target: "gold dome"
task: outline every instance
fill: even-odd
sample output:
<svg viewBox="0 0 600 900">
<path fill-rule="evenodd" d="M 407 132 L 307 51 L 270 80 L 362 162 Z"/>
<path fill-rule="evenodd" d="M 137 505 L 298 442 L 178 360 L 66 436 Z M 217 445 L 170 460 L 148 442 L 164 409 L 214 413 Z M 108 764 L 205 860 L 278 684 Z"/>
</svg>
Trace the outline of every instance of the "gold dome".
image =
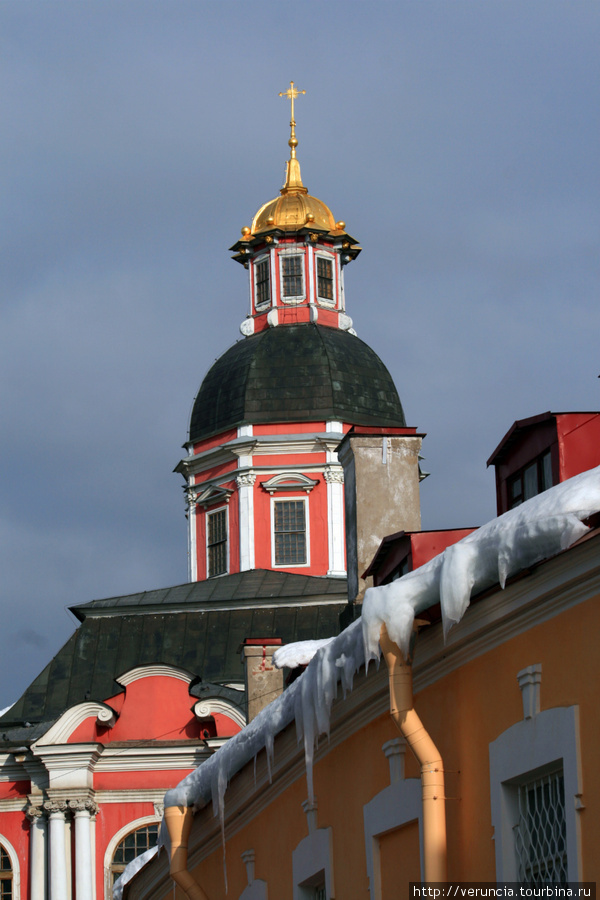
<svg viewBox="0 0 600 900">
<path fill-rule="evenodd" d="M 334 216 L 326 204 L 306 192 L 306 188 L 302 191 L 296 189 L 283 192 L 281 196 L 269 201 L 260 208 L 253 219 L 251 229 L 252 235 L 256 235 L 264 231 L 275 229 L 294 231 L 304 227 L 312 227 L 330 232 L 336 229 L 336 224 Z"/>
</svg>

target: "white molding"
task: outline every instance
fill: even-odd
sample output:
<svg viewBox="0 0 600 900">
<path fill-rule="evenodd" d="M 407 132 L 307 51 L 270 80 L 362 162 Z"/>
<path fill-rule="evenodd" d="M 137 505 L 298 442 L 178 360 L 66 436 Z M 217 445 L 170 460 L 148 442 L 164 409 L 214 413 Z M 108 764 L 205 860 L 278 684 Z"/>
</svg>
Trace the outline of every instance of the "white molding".
<svg viewBox="0 0 600 900">
<path fill-rule="evenodd" d="M 283 493 L 286 491 L 304 491 L 308 494 L 317 486 L 318 482 L 297 471 L 287 471 L 278 473 L 266 481 L 261 482 L 261 488 L 271 494 L 279 492 Z"/>
<path fill-rule="evenodd" d="M 5 812 L 26 811 L 28 804 L 26 798 L 20 797 L 15 798 L 6 798 L 0 799 L 0 813 Z"/>
<path fill-rule="evenodd" d="M 515 781 L 526 780 L 526 776 L 559 761 L 563 766 L 567 852 L 568 881 L 582 881 L 581 850 L 579 809 L 583 808 L 582 793 L 578 706 L 552 708 L 514 724 L 489 745 L 491 808 L 495 842 L 496 876 L 499 881 L 518 882 L 518 868 L 514 844 L 513 830 L 518 820 Z"/>
<path fill-rule="evenodd" d="M 162 804 L 167 788 L 156 788 L 154 789 L 108 789 L 95 791 L 95 799 L 98 805 L 109 804 L 145 803 Z"/>
<path fill-rule="evenodd" d="M 100 726 L 111 727 L 116 720 L 116 713 L 106 704 L 93 701 L 87 701 L 75 705 L 66 710 L 44 735 L 37 740 L 33 746 L 39 747 L 66 743 L 77 728 L 88 718 L 97 718 Z"/>
<path fill-rule="evenodd" d="M 300 842 L 292 852 L 293 886 L 293 900 L 311 900 L 314 896 L 313 888 L 323 881 L 325 886 L 325 895 L 328 900 L 335 898 L 335 892 L 333 862 L 332 828 L 317 828 Z"/>
<path fill-rule="evenodd" d="M 245 727 L 246 723 L 246 718 L 241 710 L 221 698 L 214 698 L 208 697 L 197 701 L 194 706 L 194 713 L 197 718 L 202 719 L 210 717 L 216 713 L 224 715 L 236 723 L 241 728 Z"/>
<path fill-rule="evenodd" d="M 159 664 L 135 667 L 115 679 L 118 684 L 125 687 L 134 682 L 149 677 L 169 677 L 183 682 L 189 685 L 195 676 L 188 671 L 177 667 Z"/>
<path fill-rule="evenodd" d="M 105 748 L 95 767 L 95 772 L 117 772 L 179 770 L 195 769 L 198 765 L 211 755 L 204 745 L 186 746 L 167 745 L 159 747 L 149 746 L 121 747 L 109 745 Z"/>
<path fill-rule="evenodd" d="M 345 534 L 345 519 L 344 486 L 343 481 L 337 481 L 327 477 L 327 470 L 331 471 L 334 467 L 327 467 L 324 476 L 327 493 L 328 549 L 328 558 L 329 566 L 327 576 L 346 576 Z"/>
<path fill-rule="evenodd" d="M 7 853 L 11 862 L 12 874 L 12 900 L 20 900 L 21 896 L 20 875 L 20 863 L 19 858 L 11 842 L 0 832 L 0 842 Z"/>
</svg>

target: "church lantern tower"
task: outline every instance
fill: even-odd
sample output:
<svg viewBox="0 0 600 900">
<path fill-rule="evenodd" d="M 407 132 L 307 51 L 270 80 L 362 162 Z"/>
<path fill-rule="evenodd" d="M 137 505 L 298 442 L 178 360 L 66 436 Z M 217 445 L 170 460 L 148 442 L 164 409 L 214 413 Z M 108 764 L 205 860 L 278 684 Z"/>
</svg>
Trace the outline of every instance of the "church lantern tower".
<svg viewBox="0 0 600 900">
<path fill-rule="evenodd" d="M 191 582 L 254 569 L 272 569 L 307 575 L 345 577 L 344 472 L 335 450 L 353 426 L 393 429 L 409 435 L 398 394 L 389 372 L 374 351 L 357 337 L 345 305 L 344 269 L 362 250 L 325 203 L 310 194 L 302 181 L 298 158 L 294 101 L 300 93 L 293 84 L 282 95 L 291 99 L 290 139 L 285 181 L 278 197 L 262 205 L 231 250 L 249 274 L 250 311 L 240 328 L 243 337 L 216 361 L 203 380 L 193 406 L 185 457 L 175 469 L 185 477 L 188 506 L 190 578 Z"/>
</svg>

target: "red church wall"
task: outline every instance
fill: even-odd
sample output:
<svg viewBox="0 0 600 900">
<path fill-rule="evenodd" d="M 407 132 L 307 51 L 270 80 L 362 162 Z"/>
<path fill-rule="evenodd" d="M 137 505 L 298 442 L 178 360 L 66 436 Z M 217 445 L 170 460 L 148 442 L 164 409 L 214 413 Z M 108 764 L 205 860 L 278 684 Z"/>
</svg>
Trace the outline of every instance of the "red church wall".
<svg viewBox="0 0 600 900">
<path fill-rule="evenodd" d="M 237 429 L 232 429 L 204 440 L 198 442 L 193 445 L 193 450 L 194 454 L 212 449 L 237 438 Z"/>
<path fill-rule="evenodd" d="M 0 799 L 4 799 L 21 796 L 28 794 L 30 790 L 30 781 L 26 780 L 24 781 L 14 781 L 0 782 Z"/>
<path fill-rule="evenodd" d="M 223 463 L 204 469 L 196 474 L 194 477 L 194 484 L 201 484 L 209 480 L 220 476 L 226 473 L 235 471 L 237 468 L 237 460 L 231 460 L 233 461 Z"/>
<path fill-rule="evenodd" d="M 19 811 L 3 811 L 2 816 L 2 836 L 4 844 L 10 843 L 19 861 L 20 887 L 20 897 L 25 898 L 29 897 L 29 870 L 28 866 L 30 839 L 30 825 L 28 819 L 24 817 L 23 812 Z"/>
<path fill-rule="evenodd" d="M 188 774 L 194 769 L 188 768 L 183 769 L 155 770 L 146 769 L 138 771 L 108 772 L 98 772 L 94 774 L 93 779 L 94 790 L 160 789 L 165 791 L 175 786 Z"/>
<path fill-rule="evenodd" d="M 99 727 L 95 717 L 90 717 L 75 729 L 69 739 L 68 743 L 81 743 L 98 741 L 106 745 L 115 741 L 164 740 L 198 740 L 200 736 L 200 726 L 192 710 L 195 700 L 190 696 L 187 683 L 177 678 L 165 676 L 149 676 L 132 682 L 125 689 L 125 699 L 121 713 L 113 728 Z"/>
<path fill-rule="evenodd" d="M 316 487 L 308 494 L 301 490 L 285 492 L 285 499 L 306 499 L 308 508 L 309 554 L 309 564 L 297 567 L 287 566 L 275 567 L 287 571 L 315 575 L 325 575 L 329 567 L 328 552 L 328 525 L 326 484 L 320 480 Z M 271 511 L 272 497 L 256 482 L 254 492 L 255 532 L 255 563 L 257 568 L 274 568 L 272 554 Z M 314 473 L 309 472 L 307 477 L 314 477 Z M 267 473 L 264 480 L 269 479 Z"/>
</svg>

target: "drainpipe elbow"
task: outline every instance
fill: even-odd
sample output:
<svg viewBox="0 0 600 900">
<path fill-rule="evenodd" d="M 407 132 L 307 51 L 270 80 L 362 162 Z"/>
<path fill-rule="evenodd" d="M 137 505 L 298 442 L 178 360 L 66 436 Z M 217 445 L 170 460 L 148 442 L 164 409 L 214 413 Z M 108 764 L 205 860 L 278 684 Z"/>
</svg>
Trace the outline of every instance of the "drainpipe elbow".
<svg viewBox="0 0 600 900">
<path fill-rule="evenodd" d="M 170 874 L 174 882 L 180 886 L 190 900 L 208 900 L 208 896 L 196 882 L 187 869 L 188 857 L 188 841 L 193 819 L 193 811 L 190 807 L 174 806 L 165 808 L 165 819 L 171 843 Z"/>
</svg>

